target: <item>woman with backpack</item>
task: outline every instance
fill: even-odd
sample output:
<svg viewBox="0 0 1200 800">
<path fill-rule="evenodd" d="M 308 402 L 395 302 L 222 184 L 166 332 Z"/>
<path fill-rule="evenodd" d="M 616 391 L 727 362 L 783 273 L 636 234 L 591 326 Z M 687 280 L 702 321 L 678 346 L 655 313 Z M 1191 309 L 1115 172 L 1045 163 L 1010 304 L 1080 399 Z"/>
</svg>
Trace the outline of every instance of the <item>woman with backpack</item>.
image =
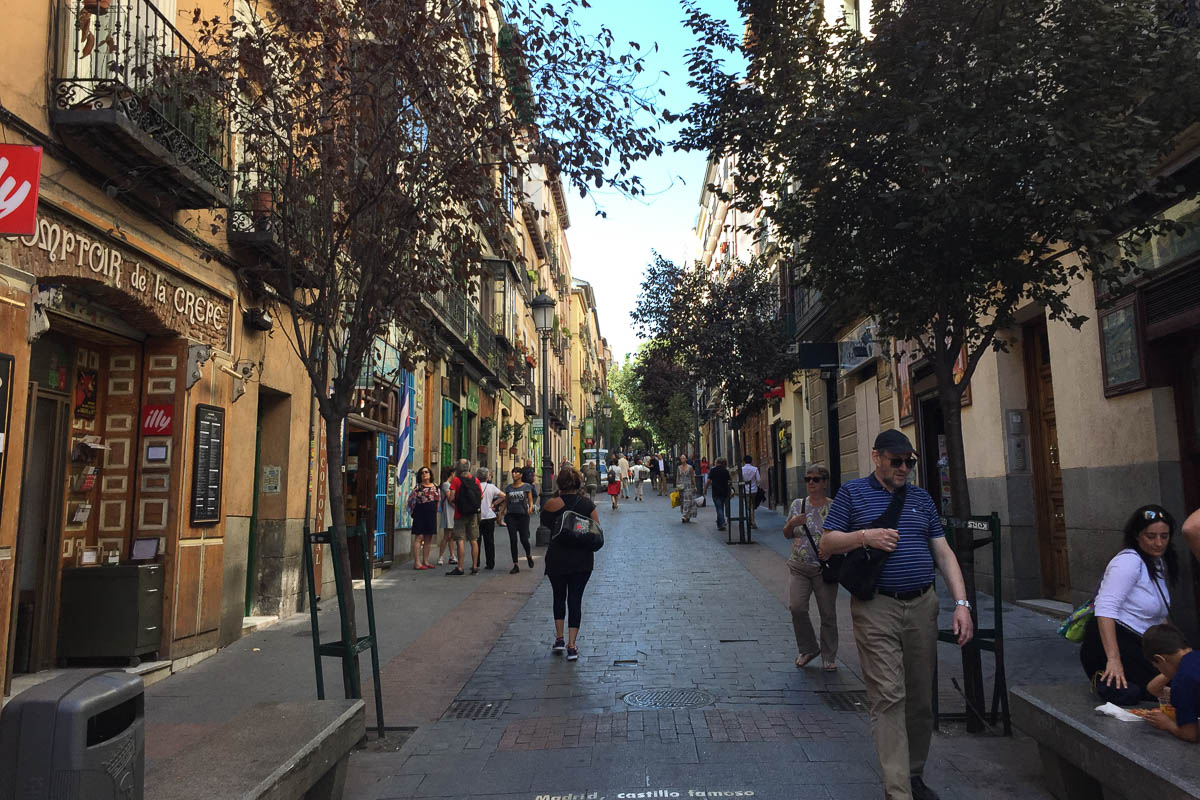
<svg viewBox="0 0 1200 800">
<path fill-rule="evenodd" d="M 583 593 L 594 567 L 594 554 L 591 550 L 571 546 L 558 536 L 565 513 L 571 512 L 598 522 L 598 510 L 594 503 L 583 494 L 583 476 L 571 465 L 565 465 L 555 478 L 559 494 L 544 503 L 541 513 L 541 523 L 552 533 L 545 559 L 545 573 L 550 580 L 553 590 L 553 613 L 556 638 L 552 650 L 556 655 L 565 651 L 568 662 L 579 659 L 576 641 L 581 622 Z M 564 642 L 564 621 L 567 629 Z"/>
<path fill-rule="evenodd" d="M 606 474 L 607 484 L 607 494 L 610 496 L 613 510 L 618 509 L 618 497 L 620 496 L 622 488 L 622 481 L 616 458 L 610 458 Z"/>
</svg>

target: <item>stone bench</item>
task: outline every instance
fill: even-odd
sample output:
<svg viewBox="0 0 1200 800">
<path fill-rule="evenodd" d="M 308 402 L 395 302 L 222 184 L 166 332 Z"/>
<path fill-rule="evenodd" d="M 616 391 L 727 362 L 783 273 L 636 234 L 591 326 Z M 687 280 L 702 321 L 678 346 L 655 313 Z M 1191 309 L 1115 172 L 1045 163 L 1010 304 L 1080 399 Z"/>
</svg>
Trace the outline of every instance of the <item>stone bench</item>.
<svg viewBox="0 0 1200 800">
<path fill-rule="evenodd" d="M 1134 800 L 1139 797 L 1160 800 L 1180 800 L 1200 797 L 1200 745 L 1185 742 L 1140 722 L 1125 722 L 1097 713 L 1094 709 L 1102 703 L 1081 680 L 1079 685 L 1021 687 L 1011 690 L 1011 711 L 1013 724 L 1037 742 L 1048 787 L 1058 800 Z"/>
<path fill-rule="evenodd" d="M 341 800 L 349 753 L 366 735 L 363 700 L 315 700 L 302 702 L 260 703 L 205 736 L 204 742 L 150 765 L 145 778 L 145 800 L 210 800 L 214 798 L 288 800 Z"/>
</svg>

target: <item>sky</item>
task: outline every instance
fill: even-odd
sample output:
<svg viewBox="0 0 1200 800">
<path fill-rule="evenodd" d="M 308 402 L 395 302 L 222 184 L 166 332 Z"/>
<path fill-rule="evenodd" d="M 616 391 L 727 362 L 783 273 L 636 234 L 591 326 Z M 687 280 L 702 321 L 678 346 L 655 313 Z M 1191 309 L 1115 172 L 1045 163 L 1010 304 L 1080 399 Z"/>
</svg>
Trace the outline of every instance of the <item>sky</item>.
<svg viewBox="0 0 1200 800">
<path fill-rule="evenodd" d="M 618 364 L 638 346 L 630 315 L 635 305 L 643 271 L 655 250 L 671 260 L 682 261 L 695 257 L 694 228 L 707 158 L 702 153 L 673 152 L 669 147 L 663 155 L 641 163 L 636 169 L 646 187 L 646 196 L 631 200 L 615 192 L 598 192 L 583 200 L 573 191 L 567 200 L 571 226 L 567 232 L 573 277 L 589 281 L 594 287 L 602 337 L 607 339 Z M 683 12 L 678 0 L 591 0 L 595 17 L 613 30 L 617 42 L 637 41 L 646 53 L 656 41 L 660 51 L 648 54 L 647 73 L 669 72 L 658 85 L 667 92 L 666 107 L 680 112 L 698 97 L 687 85 L 686 53 L 695 38 L 682 24 Z M 738 20 L 736 0 L 699 0 L 704 11 L 732 21 Z M 661 136 L 666 143 L 674 137 L 674 129 L 666 129 Z M 597 205 L 608 215 L 605 219 L 595 215 Z"/>
</svg>

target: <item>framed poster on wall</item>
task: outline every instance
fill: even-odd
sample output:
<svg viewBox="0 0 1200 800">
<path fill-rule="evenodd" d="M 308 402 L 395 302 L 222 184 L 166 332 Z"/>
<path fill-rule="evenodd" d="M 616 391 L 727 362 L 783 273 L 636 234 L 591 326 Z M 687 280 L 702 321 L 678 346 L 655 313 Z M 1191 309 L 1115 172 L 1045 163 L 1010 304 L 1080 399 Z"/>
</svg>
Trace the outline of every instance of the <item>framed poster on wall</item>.
<svg viewBox="0 0 1200 800">
<path fill-rule="evenodd" d="M 223 463 L 224 408 L 199 403 L 196 408 L 196 420 L 193 456 L 192 487 L 190 513 L 191 525 L 210 525 L 220 522 L 220 507 Z"/>
<path fill-rule="evenodd" d="M 1147 385 L 1141 319 L 1137 293 L 1126 297 L 1098 314 L 1104 395 L 1110 397 L 1143 388 Z"/>
</svg>

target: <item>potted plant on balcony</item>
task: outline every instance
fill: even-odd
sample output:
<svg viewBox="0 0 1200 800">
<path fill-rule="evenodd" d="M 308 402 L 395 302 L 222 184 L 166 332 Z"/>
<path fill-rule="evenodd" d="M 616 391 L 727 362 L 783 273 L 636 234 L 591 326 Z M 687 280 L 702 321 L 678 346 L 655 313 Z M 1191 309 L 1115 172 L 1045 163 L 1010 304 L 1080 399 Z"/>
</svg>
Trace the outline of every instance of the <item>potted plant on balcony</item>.
<svg viewBox="0 0 1200 800">
<path fill-rule="evenodd" d="M 489 417 L 485 417 L 480 420 L 479 429 L 479 441 L 478 452 L 483 455 L 487 453 L 491 435 L 495 428 L 495 420 Z"/>
<path fill-rule="evenodd" d="M 513 431 L 513 423 L 505 421 L 501 427 L 500 440 L 498 446 L 501 451 L 508 449 L 508 443 Z"/>
<path fill-rule="evenodd" d="M 525 423 L 513 423 L 511 435 L 512 437 L 512 446 L 510 449 L 510 455 L 516 456 L 518 453 L 518 444 L 523 436 Z"/>
</svg>

